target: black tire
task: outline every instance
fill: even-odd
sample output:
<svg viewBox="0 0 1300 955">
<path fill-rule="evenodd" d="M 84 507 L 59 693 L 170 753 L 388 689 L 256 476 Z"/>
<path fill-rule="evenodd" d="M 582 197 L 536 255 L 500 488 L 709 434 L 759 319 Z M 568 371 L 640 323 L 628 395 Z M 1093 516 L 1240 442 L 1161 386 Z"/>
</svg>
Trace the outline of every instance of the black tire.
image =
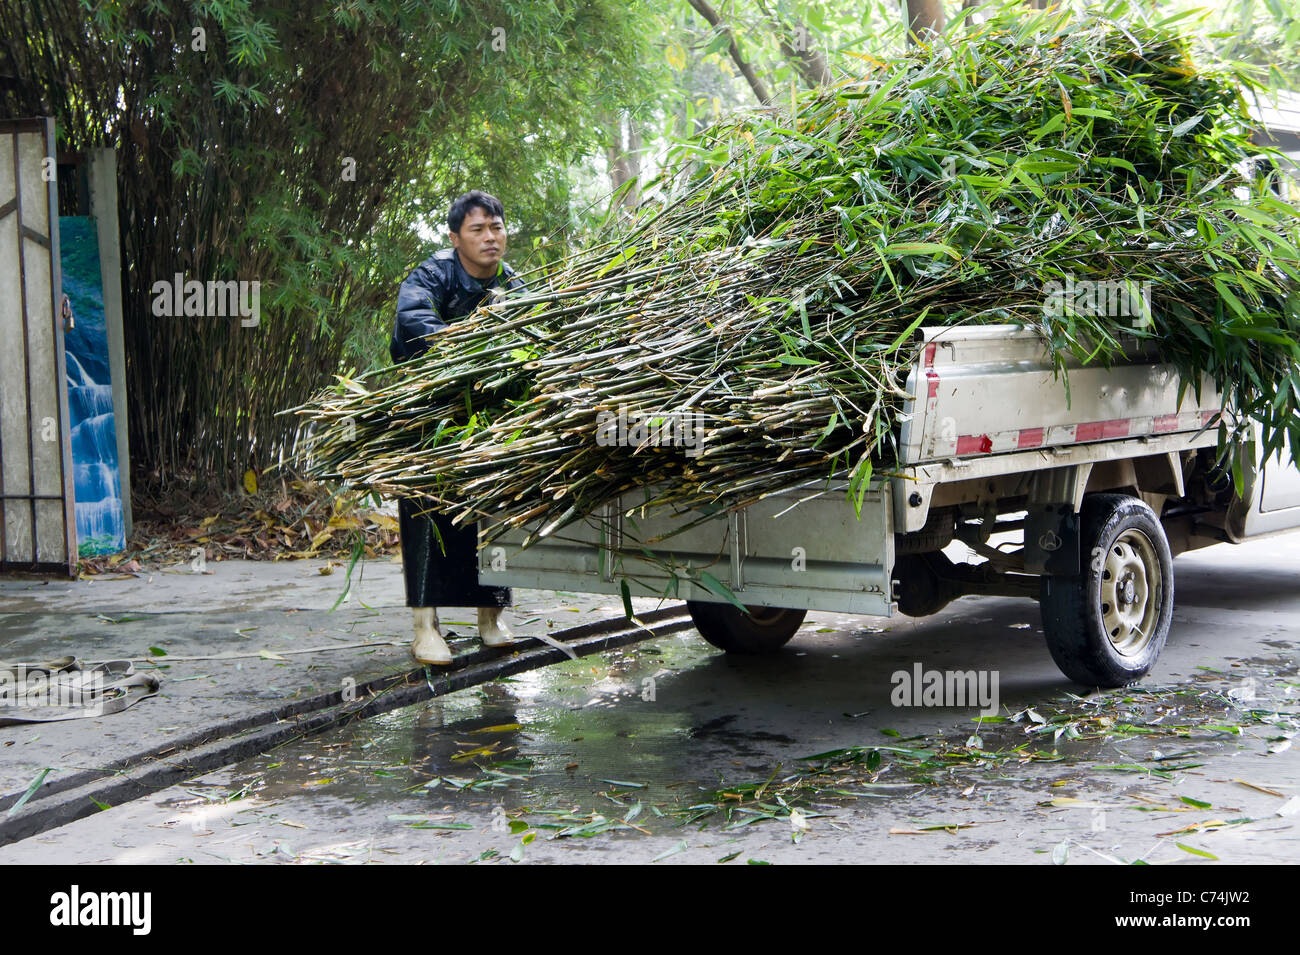
<svg viewBox="0 0 1300 955">
<path fill-rule="evenodd" d="M 750 607 L 748 615 L 730 604 L 699 601 L 687 601 L 688 610 L 699 633 L 707 642 L 729 653 L 762 654 L 775 652 L 785 645 L 796 633 L 807 614 L 806 610 L 778 608 Z"/>
<path fill-rule="evenodd" d="M 963 592 L 944 578 L 944 573 L 954 571 L 954 566 L 944 553 L 936 551 L 930 553 L 906 554 L 896 557 L 893 572 L 898 611 L 907 617 L 925 617 L 938 613 Z"/>
<path fill-rule="evenodd" d="M 1081 574 L 1074 576 L 1043 576 L 1040 585 L 1041 614 L 1048 647 L 1057 665 L 1068 678 L 1086 686 L 1113 688 L 1134 683 L 1150 670 L 1167 640 L 1174 601 L 1172 559 L 1166 535 L 1157 515 L 1142 500 L 1122 494 L 1096 494 L 1086 497 L 1080 517 Z"/>
</svg>

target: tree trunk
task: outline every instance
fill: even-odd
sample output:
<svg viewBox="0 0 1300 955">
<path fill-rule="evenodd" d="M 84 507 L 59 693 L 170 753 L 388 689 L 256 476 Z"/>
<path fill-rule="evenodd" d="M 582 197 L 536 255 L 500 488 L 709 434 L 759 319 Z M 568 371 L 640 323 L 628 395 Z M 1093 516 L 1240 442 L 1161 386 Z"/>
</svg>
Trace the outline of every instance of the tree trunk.
<svg viewBox="0 0 1300 955">
<path fill-rule="evenodd" d="M 643 147 L 643 139 L 638 121 L 632 115 L 604 111 L 599 118 L 607 138 L 605 151 L 610 182 L 612 191 L 617 192 L 631 180 L 640 176 L 640 154 Z M 619 203 L 623 208 L 633 208 L 639 203 L 639 188 L 634 184 L 622 196 Z M 624 135 L 624 124 L 626 120 L 626 141 Z"/>
<path fill-rule="evenodd" d="M 621 114 L 610 111 L 602 111 L 600 115 L 600 124 L 605 133 L 605 152 L 611 189 L 615 192 L 625 184 L 629 177 L 626 155 L 624 148 L 622 122 Z"/>
<path fill-rule="evenodd" d="M 723 23 L 721 17 L 706 0 L 688 0 L 691 6 L 717 31 L 724 33 L 729 38 L 729 54 L 762 105 L 767 105 L 770 101 L 770 96 L 765 86 L 752 67 L 744 58 L 734 34 L 728 25 Z"/>
<path fill-rule="evenodd" d="M 910 42 L 916 43 L 924 41 L 926 33 L 942 33 L 946 26 L 946 18 L 943 8 L 942 0 L 907 0 L 906 11 L 908 21 Z"/>
<path fill-rule="evenodd" d="M 627 153 L 628 167 L 630 176 L 639 179 L 641 172 L 641 157 L 643 149 L 643 137 L 640 121 L 630 113 L 627 116 Z"/>
<path fill-rule="evenodd" d="M 797 19 L 785 21 L 764 2 L 760 0 L 759 5 L 771 25 L 783 55 L 800 76 L 807 87 L 815 88 L 832 82 L 832 75 L 825 56 L 821 50 L 812 48 L 809 32 L 804 24 Z"/>
</svg>

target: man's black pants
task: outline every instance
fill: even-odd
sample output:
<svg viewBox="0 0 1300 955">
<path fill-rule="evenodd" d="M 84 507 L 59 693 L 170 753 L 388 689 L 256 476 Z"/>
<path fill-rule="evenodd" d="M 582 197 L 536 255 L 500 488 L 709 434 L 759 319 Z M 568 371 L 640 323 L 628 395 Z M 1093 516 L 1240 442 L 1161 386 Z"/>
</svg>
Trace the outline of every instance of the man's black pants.
<svg viewBox="0 0 1300 955">
<path fill-rule="evenodd" d="M 477 524 L 454 526 L 447 517 L 421 509 L 426 506 L 417 500 L 399 499 L 399 530 L 408 607 L 506 607 L 512 605 L 511 588 L 479 585 L 477 573 Z"/>
</svg>

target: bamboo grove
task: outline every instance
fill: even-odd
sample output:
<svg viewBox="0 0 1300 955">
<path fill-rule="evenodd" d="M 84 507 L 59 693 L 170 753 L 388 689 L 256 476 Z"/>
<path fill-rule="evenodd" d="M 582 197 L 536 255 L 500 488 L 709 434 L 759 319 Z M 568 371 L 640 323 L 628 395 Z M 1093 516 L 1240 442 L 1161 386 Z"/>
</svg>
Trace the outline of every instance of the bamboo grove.
<svg viewBox="0 0 1300 955">
<path fill-rule="evenodd" d="M 266 469 L 289 457 L 298 438 L 297 422 L 275 412 L 306 400 L 343 367 L 367 365 L 382 345 L 394 286 L 425 246 L 416 226 L 455 195 L 488 178 L 512 202 L 512 224 L 551 229 L 570 207 L 565 171 L 570 156 L 590 149 L 596 135 L 570 102 L 609 106 L 641 96 L 636 70 L 645 43 L 643 15 L 615 0 L 512 0 L 334 3 L 317 0 L 109 3 L 94 0 L 5 0 L 0 5 L 0 116 L 53 115 L 62 153 L 112 145 L 117 151 L 129 432 L 136 482 L 230 490 L 249 467 Z M 154 309 L 154 283 L 183 279 L 259 282 L 261 314 L 255 326 L 215 316 L 160 316 Z M 499 51 L 483 40 L 499 23 L 511 24 L 511 42 Z"/>
</svg>

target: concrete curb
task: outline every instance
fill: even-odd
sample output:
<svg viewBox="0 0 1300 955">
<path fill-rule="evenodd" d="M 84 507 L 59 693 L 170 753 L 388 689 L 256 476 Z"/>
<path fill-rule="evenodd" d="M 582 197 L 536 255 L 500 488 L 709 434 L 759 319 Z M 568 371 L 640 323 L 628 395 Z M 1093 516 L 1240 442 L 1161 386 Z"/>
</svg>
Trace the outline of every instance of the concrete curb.
<svg viewBox="0 0 1300 955">
<path fill-rule="evenodd" d="M 202 772 L 210 772 L 291 741 L 495 679 L 568 659 L 566 652 L 544 644 L 527 650 L 483 649 L 457 657 L 451 666 L 438 669 L 431 680 L 422 666 L 357 685 L 354 699 L 345 701 L 342 690 L 300 700 L 222 723 L 106 765 L 102 770 L 85 770 L 55 781 L 37 791 L 15 816 L 0 818 L 0 847 L 99 812 L 101 804 L 112 807 L 159 791 Z M 651 630 L 639 627 L 620 617 L 576 627 L 548 635 L 570 647 L 576 656 L 585 656 L 692 628 L 693 624 L 684 607 L 668 607 L 639 617 Z M 22 796 L 12 793 L 0 800 L 0 810 L 9 810 Z"/>
</svg>

